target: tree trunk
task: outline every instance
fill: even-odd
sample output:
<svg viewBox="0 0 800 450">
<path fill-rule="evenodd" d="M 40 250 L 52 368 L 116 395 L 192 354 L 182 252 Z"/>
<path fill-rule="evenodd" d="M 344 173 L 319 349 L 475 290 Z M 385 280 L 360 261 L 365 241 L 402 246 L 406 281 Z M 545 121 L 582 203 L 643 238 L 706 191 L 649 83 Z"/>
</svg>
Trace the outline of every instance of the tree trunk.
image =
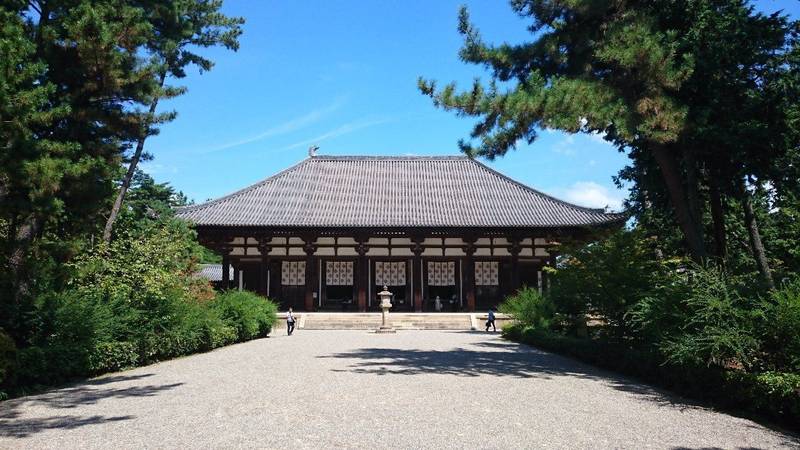
<svg viewBox="0 0 800 450">
<path fill-rule="evenodd" d="M 149 113 L 144 123 L 141 135 L 138 140 L 135 152 L 132 158 L 125 176 L 106 223 L 103 234 L 103 239 L 105 243 L 110 243 L 113 226 L 117 218 L 125 196 L 130 186 L 137 167 L 142 155 L 145 141 L 147 137 L 147 131 L 153 119 L 159 99 L 157 96 L 152 102 L 149 109 Z M 159 88 L 163 87 L 166 75 L 166 72 L 162 72 L 160 76 Z"/>
<path fill-rule="evenodd" d="M 687 147 L 682 150 L 684 167 L 686 175 L 686 188 L 690 214 L 693 222 L 700 225 L 701 229 L 703 224 L 700 194 L 700 187 L 698 173 L 698 164 L 693 150 Z"/>
<path fill-rule="evenodd" d="M 774 290 L 775 286 L 764 247 L 761 238 L 752 204 L 751 197 L 747 191 L 744 179 L 739 181 L 739 189 L 740 199 L 744 212 L 744 216 L 745 224 L 749 234 L 751 250 L 759 271 L 766 285 L 769 290 Z"/>
<path fill-rule="evenodd" d="M 708 256 L 706 251 L 701 224 L 694 219 L 689 207 L 686 193 L 681 180 L 681 173 L 675 157 L 665 145 L 656 144 L 651 147 L 652 153 L 659 167 L 668 192 L 671 203 L 675 212 L 677 221 L 682 231 L 691 256 L 696 262 L 702 262 Z"/>
<path fill-rule="evenodd" d="M 40 227 L 40 220 L 32 214 L 25 218 L 17 229 L 14 235 L 14 242 L 13 247 L 10 253 L 8 262 L 11 272 L 11 279 L 13 283 L 14 294 L 14 303 L 19 304 L 25 296 L 30 295 L 30 281 L 26 269 L 26 257 L 34 238 L 38 234 Z"/>
<path fill-rule="evenodd" d="M 719 184 L 714 173 L 709 173 L 709 189 L 711 212 L 713 225 L 715 248 L 715 256 L 720 259 L 720 263 L 724 265 L 727 258 L 727 244 L 725 218 L 721 195 L 719 188 Z"/>
</svg>

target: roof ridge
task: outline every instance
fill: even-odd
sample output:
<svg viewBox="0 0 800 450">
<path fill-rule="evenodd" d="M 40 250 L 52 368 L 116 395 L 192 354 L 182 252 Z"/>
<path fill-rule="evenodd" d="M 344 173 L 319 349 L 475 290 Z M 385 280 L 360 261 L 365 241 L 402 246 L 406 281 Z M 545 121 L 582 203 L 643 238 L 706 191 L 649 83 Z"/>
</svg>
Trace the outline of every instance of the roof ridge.
<svg viewBox="0 0 800 450">
<path fill-rule="evenodd" d="M 324 160 L 331 161 L 341 161 L 356 160 L 360 161 L 379 160 L 463 160 L 467 160 L 472 158 L 462 155 L 317 155 L 308 159 L 318 161 Z"/>
</svg>

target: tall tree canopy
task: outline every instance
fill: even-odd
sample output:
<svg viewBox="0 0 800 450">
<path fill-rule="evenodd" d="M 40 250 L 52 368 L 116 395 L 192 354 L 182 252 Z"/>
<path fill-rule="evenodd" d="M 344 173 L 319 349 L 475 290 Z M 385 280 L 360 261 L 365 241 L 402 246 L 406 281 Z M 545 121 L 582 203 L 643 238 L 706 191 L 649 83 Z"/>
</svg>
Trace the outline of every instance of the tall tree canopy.
<svg viewBox="0 0 800 450">
<path fill-rule="evenodd" d="M 789 87 L 787 75 L 792 48 L 796 48 L 797 24 L 778 14 L 767 16 L 756 13 L 744 0 L 663 0 L 642 2 L 554 0 L 513 0 L 510 5 L 519 15 L 530 20 L 531 41 L 518 44 L 487 45 L 463 8 L 459 16 L 459 31 L 465 39 L 460 55 L 465 62 L 485 66 L 492 75 L 488 84 L 477 79 L 469 90 L 458 91 L 453 82 L 440 89 L 434 81 L 420 79 L 419 88 L 439 106 L 463 116 L 479 117 L 469 140 L 459 141 L 463 151 L 471 155 L 495 158 L 514 148 L 520 140 L 534 142 L 538 129 L 549 128 L 572 132 L 599 133 L 631 156 L 635 164 L 621 175 L 627 180 L 642 183 L 633 187 L 640 200 L 658 205 L 662 198 L 668 202 L 668 218 L 679 225 L 687 251 L 698 261 L 708 257 L 704 219 L 706 189 L 747 198 L 743 189 L 745 176 L 767 180 L 778 158 L 784 157 L 798 142 L 791 135 L 786 100 L 796 85 Z M 725 178 L 725 185 L 714 184 Z"/>
<path fill-rule="evenodd" d="M 147 47 L 151 54 L 151 62 L 158 77 L 160 92 L 150 100 L 148 112 L 140 126 L 139 135 L 126 174 L 123 179 L 105 226 L 103 236 L 106 242 L 110 241 L 113 226 L 127 191 L 130 186 L 140 160 L 144 155 L 144 144 L 147 137 L 157 132 L 152 126 L 172 117 L 172 114 L 154 115 L 160 98 L 176 96 L 184 91 L 179 88 L 163 89 L 166 78 L 184 78 L 187 65 L 195 65 L 202 71 L 210 70 L 214 63 L 196 52 L 196 48 L 201 48 L 221 45 L 226 48 L 236 50 L 243 20 L 239 18 L 230 18 L 220 13 L 221 0 L 209 1 L 182 1 L 148 7 L 151 22 L 157 24 L 158 31 L 148 43 Z"/>
<path fill-rule="evenodd" d="M 213 64 L 196 52 L 200 48 L 215 45 L 236 48 L 242 20 L 221 14 L 221 0 L 181 0 L 115 1 L 62 0 L 8 1 L 0 2 L 0 236 L 3 254 L 0 281 L 0 315 L 6 323 L 18 323 L 35 291 L 58 277 L 35 276 L 35 271 L 66 259 L 101 228 L 124 163 L 142 137 L 157 132 L 157 125 L 173 118 L 175 113 L 155 114 L 156 99 L 179 94 L 183 90 L 163 86 L 166 76 L 183 77 L 186 66 L 193 63 L 206 71 Z"/>
</svg>

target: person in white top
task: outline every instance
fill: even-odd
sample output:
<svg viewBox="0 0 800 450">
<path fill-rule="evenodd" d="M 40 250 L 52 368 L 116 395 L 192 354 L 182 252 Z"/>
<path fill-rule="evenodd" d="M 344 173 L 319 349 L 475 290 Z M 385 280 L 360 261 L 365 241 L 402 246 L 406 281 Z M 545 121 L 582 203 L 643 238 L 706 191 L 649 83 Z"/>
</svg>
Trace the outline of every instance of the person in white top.
<svg viewBox="0 0 800 450">
<path fill-rule="evenodd" d="M 287 331 L 289 336 L 291 336 L 294 330 L 295 324 L 295 318 L 293 314 L 292 308 L 291 307 L 288 309 L 286 321 L 287 319 Z"/>
</svg>

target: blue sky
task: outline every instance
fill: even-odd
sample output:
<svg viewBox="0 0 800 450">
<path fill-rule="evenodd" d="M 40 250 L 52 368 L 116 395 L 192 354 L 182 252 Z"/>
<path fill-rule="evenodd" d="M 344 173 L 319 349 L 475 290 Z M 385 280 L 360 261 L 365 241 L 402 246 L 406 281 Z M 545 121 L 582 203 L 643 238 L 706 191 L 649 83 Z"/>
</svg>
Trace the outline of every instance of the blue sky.
<svg viewBox="0 0 800 450">
<path fill-rule="evenodd" d="M 204 75 L 193 72 L 179 83 L 188 87 L 188 93 L 163 105 L 178 112 L 178 119 L 162 127 L 161 134 L 147 141 L 146 150 L 156 157 L 142 167 L 160 182 L 168 182 L 198 202 L 218 197 L 258 181 L 306 158 L 309 145 L 318 144 L 323 155 L 435 155 L 458 154 L 457 139 L 467 137 L 474 121 L 436 109 L 416 88 L 417 76 L 468 86 L 474 77 L 487 75 L 481 68 L 460 62 L 457 55 L 461 40 L 456 30 L 458 6 L 465 3 L 487 42 L 519 42 L 529 38 L 525 21 L 514 14 L 506 1 L 360 1 L 260 2 L 225 0 L 224 12 L 246 18 L 239 52 L 210 49 L 205 52 L 217 65 Z M 585 206 L 618 208 L 626 193 L 615 188 L 611 179 L 628 159 L 597 137 L 544 131 L 532 145 L 522 144 L 504 157 L 487 164 L 513 178 L 548 193 Z M 800 16 L 800 1 L 755 1 L 757 8 L 770 12 L 781 9 L 795 17 Z"/>
</svg>

